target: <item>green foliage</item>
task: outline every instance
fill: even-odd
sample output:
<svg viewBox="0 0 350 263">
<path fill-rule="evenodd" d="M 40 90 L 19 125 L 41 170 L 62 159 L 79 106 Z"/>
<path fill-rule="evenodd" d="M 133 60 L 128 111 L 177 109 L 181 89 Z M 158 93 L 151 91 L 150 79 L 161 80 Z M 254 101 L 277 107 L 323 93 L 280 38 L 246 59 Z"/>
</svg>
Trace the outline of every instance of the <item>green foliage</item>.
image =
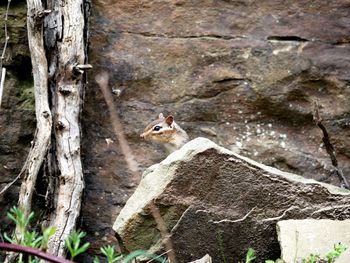
<svg viewBox="0 0 350 263">
<path fill-rule="evenodd" d="M 66 240 L 65 243 L 70 253 L 70 260 L 72 260 L 78 255 L 85 252 L 89 247 L 90 245 L 91 244 L 87 242 L 80 246 L 81 239 L 86 236 L 86 233 L 85 232 L 77 231 L 73 231 Z"/>
<path fill-rule="evenodd" d="M 340 243 L 334 246 L 334 249 L 326 254 L 326 259 L 328 263 L 333 263 L 347 248 L 344 244 Z"/>
<path fill-rule="evenodd" d="M 54 227 L 43 228 L 41 235 L 35 231 L 29 231 L 28 228 L 30 223 L 34 217 L 34 213 L 32 212 L 26 217 L 21 209 L 14 207 L 10 209 L 7 215 L 16 225 L 17 230 L 11 237 L 4 233 L 4 238 L 11 243 L 34 248 L 46 250 L 49 238 L 56 232 L 56 228 Z M 108 263 L 120 262 L 127 263 L 131 262 L 136 258 L 141 256 L 149 258 L 156 262 L 169 263 L 167 259 L 143 250 L 137 250 L 126 256 L 124 256 L 118 253 L 113 246 L 105 246 L 100 249 L 102 254 L 106 257 Z M 70 254 L 70 259 L 73 260 L 78 255 L 85 252 L 89 248 L 90 244 L 88 242 L 81 245 L 81 240 L 86 236 L 86 232 L 74 231 L 68 237 L 65 242 Z M 344 244 L 340 243 L 335 245 L 333 249 L 322 258 L 319 254 L 310 254 L 308 257 L 301 260 L 302 263 L 334 263 L 347 248 Z M 253 248 L 249 248 L 246 254 L 246 260 L 238 263 L 252 263 L 256 258 L 256 254 Z M 227 263 L 223 247 L 222 232 L 217 232 L 217 238 L 221 254 L 224 262 Z M 31 256 L 26 257 L 28 263 L 39 263 L 38 259 Z M 265 260 L 265 263 L 285 263 L 280 259 L 275 260 Z M 24 263 L 24 256 L 20 253 L 17 263 Z M 101 261 L 96 257 L 93 262 L 98 263 Z"/>
<path fill-rule="evenodd" d="M 335 263 L 337 258 L 339 258 L 341 255 L 347 248 L 344 244 L 340 243 L 335 245 L 333 250 L 332 250 L 325 255 L 325 257 L 321 257 L 320 254 L 311 254 L 306 258 L 301 259 L 301 262 L 304 263 Z M 280 259 L 275 260 L 277 261 L 271 260 L 266 260 L 265 263 L 284 263 L 284 261 Z"/>
<path fill-rule="evenodd" d="M 254 249 L 250 248 L 249 248 L 246 255 L 246 259 L 245 263 L 251 263 L 254 259 L 255 261 L 256 257 Z"/>
<path fill-rule="evenodd" d="M 117 252 L 113 246 L 108 245 L 101 248 L 100 249 L 103 255 L 107 258 L 107 262 L 109 263 L 113 263 L 117 261 L 122 259 L 123 257 L 122 255 Z M 98 257 L 95 257 L 94 262 L 94 263 L 98 263 L 100 262 Z"/>
<path fill-rule="evenodd" d="M 302 263 L 316 263 L 320 261 L 321 259 L 320 255 L 318 254 L 310 254 L 307 258 L 303 259 L 302 258 Z"/>
<path fill-rule="evenodd" d="M 16 225 L 17 230 L 11 237 L 4 233 L 5 240 L 11 243 L 29 247 L 36 248 L 46 249 L 47 247 L 48 239 L 54 234 L 56 230 L 54 227 L 50 227 L 42 231 L 42 234 L 40 234 L 35 231 L 29 231 L 28 229 L 30 223 L 34 217 L 34 213 L 32 212 L 26 217 L 24 213 L 20 208 L 14 207 L 6 214 Z M 29 263 L 34 263 L 39 262 L 39 260 L 29 255 L 28 260 Z M 17 263 L 23 263 L 23 256 L 24 255 L 20 254 Z"/>
</svg>

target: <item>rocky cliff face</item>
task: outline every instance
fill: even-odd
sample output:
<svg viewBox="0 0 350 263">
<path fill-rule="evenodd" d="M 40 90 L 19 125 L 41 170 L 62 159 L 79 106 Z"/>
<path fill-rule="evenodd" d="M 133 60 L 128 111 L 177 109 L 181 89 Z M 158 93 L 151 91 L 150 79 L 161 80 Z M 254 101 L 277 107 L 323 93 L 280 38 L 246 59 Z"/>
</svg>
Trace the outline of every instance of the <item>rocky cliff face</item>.
<svg viewBox="0 0 350 263">
<path fill-rule="evenodd" d="M 322 145 L 322 133 L 314 124 L 312 118 L 312 106 L 315 99 L 321 106 L 321 115 L 335 145 L 339 162 L 345 174 L 349 176 L 349 158 L 350 114 L 348 104 L 350 98 L 349 77 L 350 60 L 348 54 L 350 50 L 349 39 L 350 7 L 347 1 L 198 1 L 124 1 L 100 0 L 94 2 L 93 20 L 91 27 L 91 60 L 95 68 L 94 72 L 105 69 L 111 76 L 110 88 L 121 94 L 114 97 L 127 138 L 138 161 L 144 168 L 163 159 L 165 155 L 161 147 L 140 140 L 139 135 L 146 124 L 161 112 L 173 114 L 177 122 L 194 138 L 200 136 L 206 137 L 227 148 L 260 162 L 313 179 L 320 179 L 329 174 L 331 168 L 329 159 Z M 128 196 L 133 190 L 125 164 L 111 127 L 107 109 L 92 75 L 87 93 L 84 117 L 85 137 L 84 148 L 87 186 L 84 217 L 90 227 L 93 223 L 92 215 L 98 212 L 106 228 L 94 231 L 98 240 L 107 230 L 107 226 L 123 205 Z M 330 178 L 328 182 L 338 185 L 337 178 Z M 112 138 L 115 142 L 107 146 L 106 138 Z"/>
<path fill-rule="evenodd" d="M 348 103 L 350 97 L 349 76 L 350 5 L 347 0 L 333 1 L 221 1 L 217 0 L 191 1 L 174 0 L 164 1 L 128 1 L 94 0 L 92 9 L 90 61 L 94 67 L 87 90 L 83 115 L 83 156 L 86 185 L 81 224 L 95 245 L 100 242 L 115 241 L 110 227 L 135 186 L 127 169 L 109 119 L 108 111 L 100 91 L 94 81 L 94 75 L 101 70 L 107 70 L 111 77 L 110 86 L 122 120 L 127 139 L 142 169 L 165 158 L 162 148 L 140 140 L 139 134 L 148 122 L 161 112 L 173 114 L 177 122 L 194 138 L 200 136 L 206 137 L 225 147 L 263 163 L 310 178 L 319 179 L 329 174 L 330 161 L 321 143 L 321 132 L 312 122 L 312 101 L 317 100 L 321 106 L 321 113 L 336 148 L 339 164 L 346 175 L 350 175 L 349 160 L 350 113 Z M 1 112 L 0 171 L 3 185 L 18 173 L 24 161 L 34 129 L 33 101 L 31 96 L 30 63 L 26 47 L 25 10 L 24 1 L 12 1 L 10 20 L 21 24 L 11 26 L 11 39 L 12 61 L 8 62 L 11 76 L 8 80 Z M 2 198 L 3 203 L 17 198 L 15 189 Z M 329 183 L 337 184 L 337 178 L 330 178 Z M 5 3 L 0 3 L 1 11 Z"/>
</svg>

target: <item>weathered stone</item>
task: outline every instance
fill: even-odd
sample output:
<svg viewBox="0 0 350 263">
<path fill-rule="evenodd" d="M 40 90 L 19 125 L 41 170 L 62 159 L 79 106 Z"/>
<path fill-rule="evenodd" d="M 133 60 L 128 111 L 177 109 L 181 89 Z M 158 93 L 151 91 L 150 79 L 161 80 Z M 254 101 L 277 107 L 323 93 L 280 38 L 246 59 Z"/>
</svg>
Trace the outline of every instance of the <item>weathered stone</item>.
<svg viewBox="0 0 350 263">
<path fill-rule="evenodd" d="M 102 236 L 109 232 L 108 225 L 118 213 L 133 190 L 131 175 L 127 170 L 116 136 L 111 126 L 107 108 L 94 79 L 94 74 L 105 69 L 110 75 L 110 89 L 118 91 L 119 95 L 114 97 L 128 142 L 142 169 L 165 159 L 165 154 L 161 147 L 140 140 L 139 135 L 147 123 L 161 112 L 173 114 L 191 138 L 206 137 L 240 154 L 274 167 L 318 180 L 328 175 L 331 169 L 330 160 L 321 143 L 321 132 L 313 123 L 311 113 L 313 100 L 318 100 L 324 122 L 334 143 L 339 164 L 348 180 L 350 172 L 349 108 L 347 103 L 350 99 L 349 76 L 349 0 L 331 1 L 280 0 L 272 1 L 220 1 L 204 0 L 134 1 L 94 0 L 91 24 L 91 45 L 89 62 L 94 65 L 86 95 L 83 116 L 83 146 L 86 186 L 85 199 L 82 210 L 82 228 L 89 233 L 90 241 L 100 242 Z M 339 186 L 337 177 L 330 177 L 327 181 Z M 105 143 L 108 137 L 115 141 L 110 144 Z M 102 235 L 94 236 L 95 231 Z M 96 214 L 101 215 L 94 221 Z"/>
<path fill-rule="evenodd" d="M 212 263 L 212 259 L 207 253 L 205 256 L 200 259 L 190 262 L 188 263 Z"/>
<path fill-rule="evenodd" d="M 346 190 L 288 173 L 260 164 L 245 157 L 240 156 L 204 138 L 198 138 L 191 141 L 182 148 L 170 155 L 160 163 L 152 166 L 146 170 L 138 187 L 118 216 L 113 227 L 120 236 L 125 247 L 131 251 L 138 249 L 152 249 L 159 244 L 159 234 L 155 223 L 150 213 L 150 205 L 154 204 L 159 207 L 163 219 L 172 235 L 171 239 L 179 262 L 185 262 L 199 258 L 208 253 L 217 261 L 221 260 L 223 254 L 230 261 L 235 262 L 244 258 L 247 249 L 251 247 L 255 249 L 259 259 L 279 258 L 279 251 L 276 232 L 276 223 L 282 219 L 322 218 L 337 219 L 345 219 L 350 217 L 350 192 Z"/>
<path fill-rule="evenodd" d="M 318 254 L 324 258 L 326 254 L 332 250 L 336 244 L 341 243 L 349 248 L 350 244 L 350 220 L 339 221 L 322 219 L 323 220 L 306 219 L 304 220 L 284 220 L 277 223 L 277 229 L 278 239 L 280 243 L 281 251 L 281 258 L 287 263 L 297 262 L 298 260 L 308 258 L 312 254 Z M 348 263 L 350 259 L 350 250 L 348 249 L 335 261 L 338 263 Z"/>
</svg>

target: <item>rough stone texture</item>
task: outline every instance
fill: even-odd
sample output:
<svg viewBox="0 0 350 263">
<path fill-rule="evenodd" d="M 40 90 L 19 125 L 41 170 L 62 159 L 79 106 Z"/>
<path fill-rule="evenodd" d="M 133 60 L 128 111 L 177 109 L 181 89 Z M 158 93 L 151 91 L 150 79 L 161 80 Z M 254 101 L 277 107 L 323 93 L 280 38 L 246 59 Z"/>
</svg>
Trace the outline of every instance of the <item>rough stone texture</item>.
<svg viewBox="0 0 350 263">
<path fill-rule="evenodd" d="M 348 247 L 350 244 L 350 232 L 349 228 L 350 220 L 337 221 L 331 220 L 317 220 L 308 219 L 304 220 L 284 220 L 277 223 L 277 231 L 281 249 L 281 258 L 287 263 L 295 262 L 300 258 L 306 258 L 311 254 L 318 254 L 323 257 L 333 249 L 334 245 L 340 242 Z M 348 263 L 350 258 L 350 250 L 348 249 L 335 261 L 338 263 Z"/>
<path fill-rule="evenodd" d="M 246 251 L 250 247 L 255 249 L 260 260 L 279 257 L 279 251 L 276 230 L 276 223 L 282 219 L 324 218 L 335 219 L 345 219 L 350 217 L 350 192 L 330 185 L 321 183 L 263 165 L 244 157 L 238 155 L 204 138 L 196 138 L 158 164 L 152 166 L 146 170 L 140 183 L 133 195 L 129 199 L 117 218 L 113 228 L 120 236 L 126 249 L 130 251 L 138 249 L 153 249 L 159 244 L 159 234 L 153 219 L 149 212 L 149 207 L 153 200 L 160 210 L 164 221 L 171 232 L 175 252 L 179 262 L 185 262 L 199 258 L 207 253 L 212 256 L 215 262 L 224 262 L 221 256 L 222 249 L 227 260 L 234 262 L 243 259 Z"/>
<path fill-rule="evenodd" d="M 119 148 L 102 95 L 94 81 L 95 72 L 106 69 L 111 76 L 110 87 L 121 94 L 114 97 L 128 141 L 142 169 L 165 158 L 162 148 L 140 140 L 139 135 L 147 123 L 161 112 L 174 114 L 176 120 L 189 134 L 192 139 L 199 136 L 206 137 L 225 147 L 262 163 L 318 180 L 329 174 L 330 161 L 321 143 L 321 132 L 312 122 L 311 110 L 312 100 L 317 99 L 322 106 L 321 113 L 335 145 L 340 165 L 348 179 L 350 174 L 349 83 L 349 38 L 350 7 L 347 0 L 333 1 L 278 1 L 221 1 L 217 0 L 191 1 L 174 0 L 164 1 L 129 1 L 95 0 L 92 12 L 90 62 L 94 67 L 85 99 L 83 145 L 86 186 L 82 225 L 88 232 L 90 241 L 100 244 L 104 239 L 111 240 L 110 225 L 133 190 L 132 181 Z M 332 178 L 328 182 L 338 185 L 337 178 Z M 115 142 L 108 145 L 105 139 L 111 139 Z"/>
<path fill-rule="evenodd" d="M 126 136 L 142 169 L 165 158 L 162 148 L 140 140 L 139 134 L 147 123 L 161 112 L 174 114 L 177 121 L 192 137 L 203 136 L 254 160 L 311 178 L 318 179 L 329 173 L 330 161 L 321 145 L 321 133 L 313 124 L 311 118 L 311 103 L 316 97 L 322 106 L 321 113 L 335 145 L 340 165 L 348 179 L 350 173 L 349 106 L 349 31 L 350 7 L 347 0 L 331 1 L 313 0 L 277 1 L 221 1 L 217 0 L 191 1 L 176 0 L 162 1 L 137 1 L 93 0 L 92 7 L 90 62 L 93 66 L 85 99 L 83 142 L 84 171 L 86 186 L 82 211 L 81 225 L 96 252 L 101 244 L 116 242 L 110 227 L 135 186 L 127 170 L 108 116 L 108 112 L 101 94 L 93 80 L 96 71 L 107 70 L 111 76 L 111 88 L 121 90 L 120 96 L 114 98 L 124 125 Z M 7 61 L 9 73 L 13 79 L 8 78 L 2 107 L 0 111 L 0 186 L 4 185 L 17 175 L 23 165 L 35 127 L 30 60 L 26 45 L 25 10 L 25 0 L 12 0 L 9 23 L 17 23 L 10 27 L 11 39 L 10 52 L 12 60 Z M 0 197 L 1 204 L 0 217 L 4 216 L 9 207 L 16 203 L 18 186 L 14 186 L 5 196 Z M 3 42 L 3 22 L 0 18 L 0 50 Z M 4 10 L 7 1 L 1 1 L 0 10 Z M 337 185 L 337 178 L 328 181 Z M 111 145 L 105 141 L 109 138 L 113 140 Z M 0 220 L 1 226 L 9 221 Z"/>
</svg>

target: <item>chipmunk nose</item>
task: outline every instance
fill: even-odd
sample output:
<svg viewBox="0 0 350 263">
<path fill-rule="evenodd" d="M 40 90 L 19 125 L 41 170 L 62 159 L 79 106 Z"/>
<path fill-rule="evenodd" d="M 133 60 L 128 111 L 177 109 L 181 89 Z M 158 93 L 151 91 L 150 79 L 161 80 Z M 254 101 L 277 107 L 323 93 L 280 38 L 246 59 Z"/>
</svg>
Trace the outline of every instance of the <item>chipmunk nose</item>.
<svg viewBox="0 0 350 263">
<path fill-rule="evenodd" d="M 140 136 L 143 140 L 145 136 L 143 132 L 141 135 L 140 133 Z"/>
</svg>

